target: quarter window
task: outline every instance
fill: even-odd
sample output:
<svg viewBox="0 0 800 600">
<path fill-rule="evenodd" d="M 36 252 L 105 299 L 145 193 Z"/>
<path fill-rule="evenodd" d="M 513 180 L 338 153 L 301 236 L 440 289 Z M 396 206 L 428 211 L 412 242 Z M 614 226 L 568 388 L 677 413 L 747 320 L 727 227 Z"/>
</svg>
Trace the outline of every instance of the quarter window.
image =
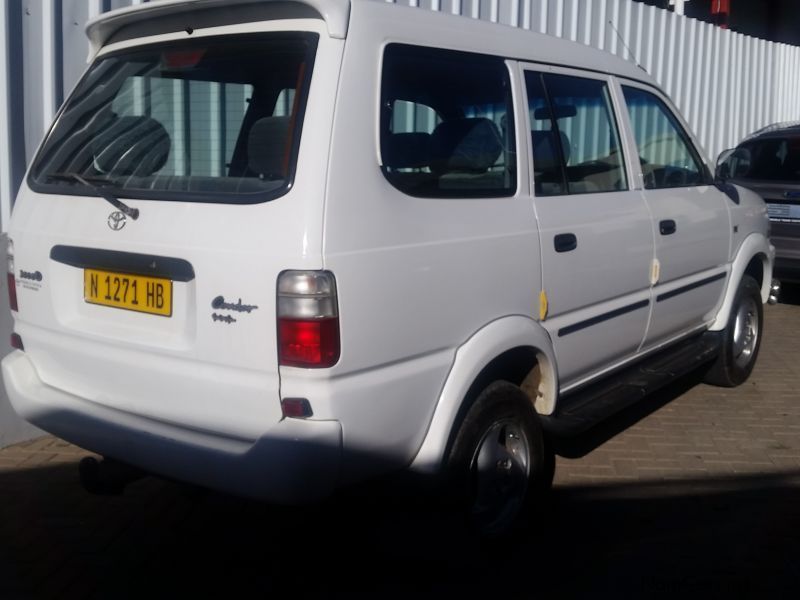
<svg viewBox="0 0 800 600">
<path fill-rule="evenodd" d="M 428 197 L 488 197 L 513 195 L 516 190 L 516 160 L 509 74 L 503 59 L 473 54 L 395 44 L 386 47 L 384 56 L 381 95 L 381 146 L 382 168 L 387 179 L 397 188 L 410 195 Z"/>
<path fill-rule="evenodd" d="M 663 101 L 653 94 L 638 88 L 622 86 L 638 151 L 646 189 L 654 189 L 703 185 L 708 181 L 707 170 L 677 119 Z"/>
</svg>

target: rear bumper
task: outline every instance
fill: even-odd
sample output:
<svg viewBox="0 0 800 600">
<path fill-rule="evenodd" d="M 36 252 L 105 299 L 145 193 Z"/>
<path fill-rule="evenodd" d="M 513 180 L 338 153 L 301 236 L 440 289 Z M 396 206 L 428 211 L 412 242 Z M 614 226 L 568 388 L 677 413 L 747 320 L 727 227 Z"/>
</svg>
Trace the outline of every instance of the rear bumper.
<svg viewBox="0 0 800 600">
<path fill-rule="evenodd" d="M 338 483 L 342 451 L 342 431 L 339 421 L 282 420 L 255 441 L 237 439 L 157 421 L 105 406 L 49 386 L 40 379 L 32 362 L 24 352 L 14 351 L 2 360 L 2 372 L 5 386 L 13 407 L 23 418 L 45 430 L 90 451 L 122 461 L 159 475 L 236 494 L 280 503 L 297 504 L 320 500 L 332 492 Z"/>
</svg>

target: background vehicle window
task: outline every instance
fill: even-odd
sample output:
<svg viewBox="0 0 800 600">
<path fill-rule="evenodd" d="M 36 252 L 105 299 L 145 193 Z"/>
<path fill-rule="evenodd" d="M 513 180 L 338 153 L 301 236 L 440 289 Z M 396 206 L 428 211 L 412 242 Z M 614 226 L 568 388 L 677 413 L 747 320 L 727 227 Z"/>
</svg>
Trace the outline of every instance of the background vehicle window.
<svg viewBox="0 0 800 600">
<path fill-rule="evenodd" d="M 624 95 L 638 149 L 646 189 L 652 189 L 704 185 L 708 180 L 707 170 L 689 140 L 688 136 L 667 106 L 655 95 L 640 89 L 623 86 Z"/>
<path fill-rule="evenodd" d="M 749 151 L 748 161 L 744 164 L 738 165 L 730 170 L 734 177 L 764 181 L 795 182 L 800 181 L 800 137 L 792 138 L 775 137 L 777 138 L 766 138 L 743 144 L 742 148 Z M 728 161 L 734 163 L 737 152 Z"/>
<path fill-rule="evenodd" d="M 527 72 L 526 79 L 531 127 L 535 191 L 539 195 L 573 194 L 614 191 L 628 189 L 619 135 L 606 82 L 564 75 Z"/>
<path fill-rule="evenodd" d="M 382 81 L 381 150 L 383 173 L 393 185 L 409 195 L 431 197 L 512 196 L 516 189 L 516 161 L 509 75 L 503 59 L 458 52 L 393 44 L 385 50 Z"/>
</svg>

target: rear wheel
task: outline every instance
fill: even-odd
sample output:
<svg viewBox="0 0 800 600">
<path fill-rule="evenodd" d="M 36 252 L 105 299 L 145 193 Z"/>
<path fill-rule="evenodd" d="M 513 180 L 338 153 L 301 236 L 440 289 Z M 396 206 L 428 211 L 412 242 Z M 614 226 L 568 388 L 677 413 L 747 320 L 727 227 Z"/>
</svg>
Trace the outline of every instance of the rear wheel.
<svg viewBox="0 0 800 600">
<path fill-rule="evenodd" d="M 516 386 L 500 381 L 492 384 L 481 393 L 469 410 L 458 432 L 447 462 L 447 467 L 470 525 L 480 534 L 491 537 L 505 535 L 523 524 L 533 501 L 540 495 L 549 482 L 545 474 L 545 448 L 540 424 L 527 396 Z"/>
<path fill-rule="evenodd" d="M 713 363 L 705 378 L 707 383 L 725 387 L 736 387 L 747 379 L 752 371 L 760 348 L 763 320 L 763 310 L 759 286 L 751 276 L 744 274 L 737 291 L 728 324 L 723 332 L 721 351 L 715 363 Z"/>
</svg>

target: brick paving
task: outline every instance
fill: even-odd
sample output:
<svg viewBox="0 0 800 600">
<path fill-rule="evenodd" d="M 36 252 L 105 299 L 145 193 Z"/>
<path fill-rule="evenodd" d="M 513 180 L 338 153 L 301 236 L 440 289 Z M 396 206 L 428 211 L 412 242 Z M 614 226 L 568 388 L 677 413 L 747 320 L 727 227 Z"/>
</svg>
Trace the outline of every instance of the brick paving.
<svg viewBox="0 0 800 600">
<path fill-rule="evenodd" d="M 800 301 L 765 308 L 764 344 L 752 378 L 732 391 L 699 384 L 696 376 L 689 377 L 567 446 L 558 460 L 554 491 L 538 511 L 533 527 L 513 543 L 486 545 L 472 539 L 442 516 L 367 491 L 315 508 L 279 508 L 194 490 L 150 477 L 132 485 L 121 497 L 96 497 L 84 493 L 77 483 L 77 462 L 86 452 L 51 436 L 0 450 L 0 599 L 76 598 L 245 597 L 263 598 L 304 597 L 479 597 L 501 594 L 507 597 L 722 598 L 800 598 Z"/>
</svg>

